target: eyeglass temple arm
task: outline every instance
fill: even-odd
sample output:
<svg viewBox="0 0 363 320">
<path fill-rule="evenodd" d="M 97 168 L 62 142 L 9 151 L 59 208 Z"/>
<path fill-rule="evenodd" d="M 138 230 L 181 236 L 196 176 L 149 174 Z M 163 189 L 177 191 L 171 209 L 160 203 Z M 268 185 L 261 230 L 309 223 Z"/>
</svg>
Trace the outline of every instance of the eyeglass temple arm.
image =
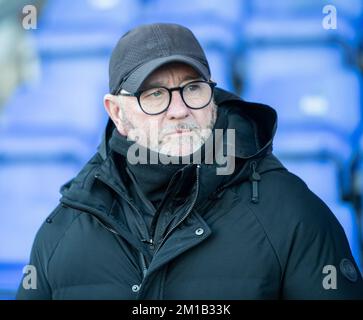
<svg viewBox="0 0 363 320">
<path fill-rule="evenodd" d="M 121 93 L 121 92 L 117 95 L 126 96 L 136 96 L 135 92 L 134 94 L 132 93 Z"/>
</svg>

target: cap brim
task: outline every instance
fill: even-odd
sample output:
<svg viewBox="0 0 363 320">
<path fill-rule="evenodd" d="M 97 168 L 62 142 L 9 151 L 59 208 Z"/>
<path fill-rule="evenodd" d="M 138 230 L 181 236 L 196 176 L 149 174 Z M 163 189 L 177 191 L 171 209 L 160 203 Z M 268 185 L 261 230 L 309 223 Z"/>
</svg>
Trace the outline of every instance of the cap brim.
<svg viewBox="0 0 363 320">
<path fill-rule="evenodd" d="M 122 89 L 123 89 L 131 93 L 137 92 L 144 81 L 151 73 L 163 65 L 168 63 L 175 62 L 180 62 L 189 65 L 195 69 L 205 80 L 209 80 L 210 76 L 210 72 L 207 66 L 206 66 L 197 60 L 187 56 L 177 55 L 173 55 L 171 56 L 158 58 L 148 62 L 144 64 L 138 68 L 133 72 L 130 75 L 122 85 Z"/>
</svg>

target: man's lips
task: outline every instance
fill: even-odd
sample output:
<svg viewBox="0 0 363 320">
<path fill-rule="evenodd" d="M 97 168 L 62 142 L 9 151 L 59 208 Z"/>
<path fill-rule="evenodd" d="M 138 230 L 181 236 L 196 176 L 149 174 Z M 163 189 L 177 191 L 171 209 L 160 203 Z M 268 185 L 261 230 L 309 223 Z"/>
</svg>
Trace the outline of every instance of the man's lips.
<svg viewBox="0 0 363 320">
<path fill-rule="evenodd" d="M 192 131 L 189 129 L 177 129 L 177 130 L 166 133 L 165 136 L 170 135 L 172 135 L 179 134 L 179 135 L 191 133 Z"/>
<path fill-rule="evenodd" d="M 189 129 L 178 129 L 174 132 L 177 133 L 189 133 L 192 131 Z"/>
</svg>

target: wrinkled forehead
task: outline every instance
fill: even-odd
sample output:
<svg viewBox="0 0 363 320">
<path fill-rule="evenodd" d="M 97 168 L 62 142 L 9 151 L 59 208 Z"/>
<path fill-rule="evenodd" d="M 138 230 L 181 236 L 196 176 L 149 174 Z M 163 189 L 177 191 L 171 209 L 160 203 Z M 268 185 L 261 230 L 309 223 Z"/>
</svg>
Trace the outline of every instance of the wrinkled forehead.
<svg viewBox="0 0 363 320">
<path fill-rule="evenodd" d="M 186 81 L 198 79 L 202 78 L 201 76 L 194 68 L 187 64 L 172 62 L 174 63 L 169 63 L 162 66 L 157 69 L 148 76 L 143 83 L 141 87 L 146 87 L 158 85 L 165 86 L 172 82 L 179 84 Z"/>
</svg>

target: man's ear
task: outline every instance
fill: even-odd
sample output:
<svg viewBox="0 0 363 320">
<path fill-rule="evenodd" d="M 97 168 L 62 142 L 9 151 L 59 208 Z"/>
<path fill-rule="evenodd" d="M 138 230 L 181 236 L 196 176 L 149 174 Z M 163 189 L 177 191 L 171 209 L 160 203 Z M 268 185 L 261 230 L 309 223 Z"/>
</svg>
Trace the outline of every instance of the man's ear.
<svg viewBox="0 0 363 320">
<path fill-rule="evenodd" d="M 121 108 L 120 104 L 117 98 L 117 96 L 110 94 L 105 94 L 103 102 L 104 102 L 104 106 L 109 116 L 115 125 L 118 130 L 122 135 L 127 136 L 126 128 L 124 128 L 122 118 L 122 112 L 120 112 L 120 108 Z"/>
</svg>

